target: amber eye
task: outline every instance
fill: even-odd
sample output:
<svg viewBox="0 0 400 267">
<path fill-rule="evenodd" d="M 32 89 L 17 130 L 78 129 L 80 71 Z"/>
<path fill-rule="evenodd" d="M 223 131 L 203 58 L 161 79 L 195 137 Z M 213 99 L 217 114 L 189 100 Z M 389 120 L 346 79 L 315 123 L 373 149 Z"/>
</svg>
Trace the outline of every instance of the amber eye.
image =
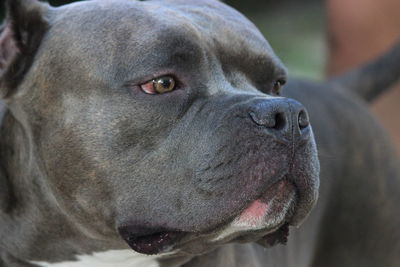
<svg viewBox="0 0 400 267">
<path fill-rule="evenodd" d="M 272 91 L 273 96 L 274 95 L 278 95 L 278 96 L 280 95 L 280 91 L 282 87 L 286 82 L 285 80 L 281 79 L 279 80 L 278 80 L 274 83 Z"/>
<path fill-rule="evenodd" d="M 176 87 L 176 83 L 174 78 L 170 76 L 163 76 L 158 78 L 157 78 L 150 81 L 146 83 L 141 85 L 141 89 L 146 93 L 151 94 L 160 94 L 167 93 L 173 91 Z"/>
</svg>

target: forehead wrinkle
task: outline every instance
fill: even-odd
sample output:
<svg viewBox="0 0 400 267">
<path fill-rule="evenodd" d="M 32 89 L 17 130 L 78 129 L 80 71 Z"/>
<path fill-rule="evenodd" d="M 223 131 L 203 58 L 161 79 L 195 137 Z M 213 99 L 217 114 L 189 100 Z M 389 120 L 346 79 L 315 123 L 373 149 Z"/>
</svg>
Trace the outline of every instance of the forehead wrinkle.
<svg viewBox="0 0 400 267">
<path fill-rule="evenodd" d="M 251 22 L 240 13 L 228 6 L 222 4 L 217 1 L 212 1 L 164 0 L 162 1 L 152 1 L 148 2 L 150 5 L 156 3 L 164 10 L 169 10 L 174 18 L 180 18 L 180 23 L 179 27 L 187 28 L 189 32 L 196 35 L 198 42 L 202 41 L 204 45 L 214 51 L 218 50 L 218 47 L 223 47 L 226 53 L 234 43 L 235 47 L 232 52 L 239 51 L 244 49 L 249 50 L 253 50 L 258 53 L 262 51 L 260 54 L 273 54 L 272 48 L 252 22 Z M 171 5 L 164 6 L 166 2 Z"/>
<path fill-rule="evenodd" d="M 194 59 L 201 60 L 204 50 L 203 41 L 202 43 L 203 36 L 190 19 L 181 12 L 172 6 L 165 6 L 161 3 L 151 1 L 147 2 L 140 2 L 143 4 L 139 7 L 143 11 L 142 15 L 148 22 L 145 31 L 141 30 L 143 36 L 147 37 L 139 39 L 141 40 L 145 40 L 141 45 L 141 47 L 147 47 L 149 52 L 155 52 L 161 61 L 170 61 L 179 60 L 184 61 L 185 59 L 194 61 Z M 137 37 L 131 34 L 131 42 L 137 42 Z M 131 20 L 132 28 L 138 23 L 137 20 Z M 130 30 L 128 26 L 125 31 L 130 32 Z M 158 51 L 162 51 L 162 53 L 157 53 Z"/>
</svg>

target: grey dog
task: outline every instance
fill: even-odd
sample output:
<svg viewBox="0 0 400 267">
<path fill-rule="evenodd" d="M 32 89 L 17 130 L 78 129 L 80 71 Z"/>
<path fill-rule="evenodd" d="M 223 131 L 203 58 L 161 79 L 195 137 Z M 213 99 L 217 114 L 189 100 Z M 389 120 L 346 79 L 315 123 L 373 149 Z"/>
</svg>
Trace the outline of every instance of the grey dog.
<svg viewBox="0 0 400 267">
<path fill-rule="evenodd" d="M 79 2 L 57 8 L 32 0 L 8 0 L 7 17 L 0 34 L 0 92 L 1 104 L 0 159 L 0 266 L 172 266 L 236 266 L 240 267 L 279 266 L 353 267 L 358 266 L 400 266 L 400 186 L 398 161 L 384 132 L 366 108 L 366 104 L 395 82 L 400 75 L 400 46 L 370 64 L 333 80 L 319 83 L 292 79 L 282 88 L 287 79 L 286 70 L 258 30 L 238 12 L 216 0 L 99 0 Z"/>
</svg>

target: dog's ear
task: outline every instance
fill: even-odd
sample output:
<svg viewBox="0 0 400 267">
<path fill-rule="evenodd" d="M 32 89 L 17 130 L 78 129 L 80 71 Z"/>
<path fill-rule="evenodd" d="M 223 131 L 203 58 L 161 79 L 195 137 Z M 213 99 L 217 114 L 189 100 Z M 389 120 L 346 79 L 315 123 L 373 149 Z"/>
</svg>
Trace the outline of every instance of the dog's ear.
<svg viewBox="0 0 400 267">
<path fill-rule="evenodd" d="M 0 32 L 0 98 L 6 98 L 12 95 L 14 90 L 22 80 L 31 65 L 36 52 L 44 35 L 49 27 L 47 20 L 48 13 L 50 8 L 48 4 L 42 3 L 36 0 L 6 0 L 6 17 Z"/>
</svg>

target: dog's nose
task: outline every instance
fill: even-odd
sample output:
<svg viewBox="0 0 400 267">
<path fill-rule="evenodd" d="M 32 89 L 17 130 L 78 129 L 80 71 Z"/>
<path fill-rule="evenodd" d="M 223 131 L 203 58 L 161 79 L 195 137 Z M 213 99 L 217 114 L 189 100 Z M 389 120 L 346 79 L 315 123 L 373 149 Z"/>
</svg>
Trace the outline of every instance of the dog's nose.
<svg viewBox="0 0 400 267">
<path fill-rule="evenodd" d="M 249 111 L 250 119 L 256 124 L 263 127 L 269 133 L 280 139 L 291 139 L 290 137 L 294 136 L 305 135 L 310 125 L 307 112 L 304 106 L 295 100 L 284 98 L 276 98 L 272 99 L 258 99 L 253 102 Z"/>
</svg>

